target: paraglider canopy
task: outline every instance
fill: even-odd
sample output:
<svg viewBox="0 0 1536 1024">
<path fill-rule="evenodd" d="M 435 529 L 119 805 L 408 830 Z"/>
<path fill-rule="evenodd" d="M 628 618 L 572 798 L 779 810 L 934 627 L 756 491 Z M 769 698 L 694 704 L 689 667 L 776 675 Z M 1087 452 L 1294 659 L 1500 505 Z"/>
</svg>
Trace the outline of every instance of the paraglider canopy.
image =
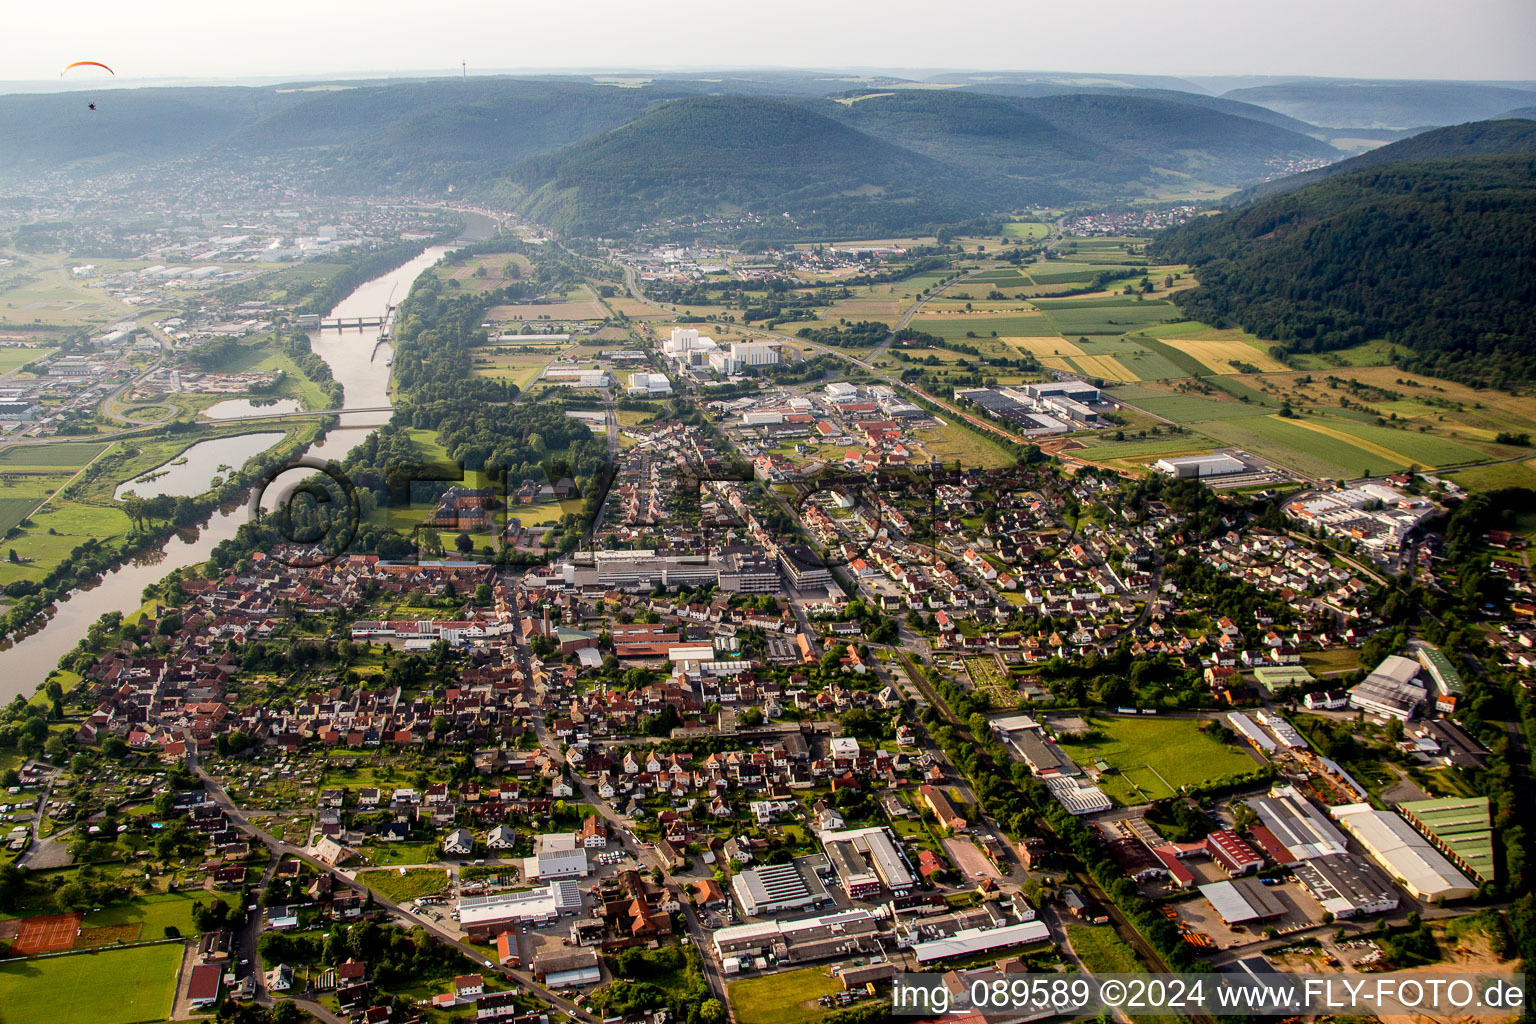
<svg viewBox="0 0 1536 1024">
<path fill-rule="evenodd" d="M 109 67 L 103 63 L 96 61 L 78 61 L 65 66 L 60 73 L 61 79 L 64 74 L 74 68 L 86 66 L 93 66 L 102 68 L 115 77 L 115 72 Z"/>
</svg>

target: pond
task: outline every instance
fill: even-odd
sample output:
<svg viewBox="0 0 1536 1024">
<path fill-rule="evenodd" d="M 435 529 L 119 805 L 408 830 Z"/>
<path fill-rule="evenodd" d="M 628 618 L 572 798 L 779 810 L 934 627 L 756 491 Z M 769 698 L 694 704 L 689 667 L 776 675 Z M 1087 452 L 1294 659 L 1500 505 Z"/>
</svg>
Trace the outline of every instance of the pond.
<svg viewBox="0 0 1536 1024">
<path fill-rule="evenodd" d="M 282 414 L 300 411 L 300 404 L 297 399 L 289 398 L 280 399 L 232 399 L 219 402 L 205 409 L 203 413 L 204 417 L 217 420 L 236 419 L 248 416 L 257 416 Z"/>
<path fill-rule="evenodd" d="M 210 490 L 214 476 L 224 478 L 234 469 L 238 469 L 251 457 L 272 447 L 285 436 L 283 430 L 238 435 L 200 442 L 190 447 L 173 460 L 117 487 L 113 496 L 119 500 L 130 491 L 142 499 L 165 495 L 176 497 L 194 497 Z"/>
</svg>

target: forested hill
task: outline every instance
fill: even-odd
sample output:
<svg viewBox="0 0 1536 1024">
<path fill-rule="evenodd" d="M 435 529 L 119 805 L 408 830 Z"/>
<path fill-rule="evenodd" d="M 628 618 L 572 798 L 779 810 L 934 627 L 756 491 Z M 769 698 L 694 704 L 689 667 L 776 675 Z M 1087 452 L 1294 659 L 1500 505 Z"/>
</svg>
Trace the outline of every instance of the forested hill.
<svg viewBox="0 0 1536 1024">
<path fill-rule="evenodd" d="M 530 192 L 522 207 L 526 214 L 563 232 L 601 234 L 663 219 L 703 220 L 720 213 L 752 212 L 785 222 L 810 222 L 822 229 L 860 233 L 963 218 L 989 208 L 978 177 L 857 131 L 794 101 L 735 96 L 689 98 L 667 104 L 616 130 L 512 168 L 511 179 Z M 997 194 L 994 199 L 1005 205 L 1019 197 Z"/>
<path fill-rule="evenodd" d="M 1536 152 L 1536 121 L 1510 118 L 1455 125 L 1424 132 L 1325 167 L 1257 185 L 1230 198 L 1227 205 L 1235 207 L 1265 196 L 1293 190 L 1307 184 L 1369 168 L 1416 161 L 1482 155 L 1528 153 Z"/>
<path fill-rule="evenodd" d="M 1153 260 L 1191 263 L 1202 285 L 1175 298 L 1189 317 L 1215 324 L 1236 324 L 1291 351 L 1325 351 L 1383 337 L 1412 351 L 1401 365 L 1439 376 L 1496 386 L 1536 380 L 1536 198 L 1536 154 L 1465 157 L 1388 165 L 1333 178 L 1170 230 L 1148 247 Z"/>
<path fill-rule="evenodd" d="M 1333 158 L 1339 154 L 1327 144 L 1259 119 L 1160 98 L 1095 94 L 1019 98 L 969 93 L 900 90 L 819 101 L 733 96 L 694 96 L 654 107 L 628 125 L 512 168 L 511 180 L 524 191 L 522 212 L 567 233 L 614 232 L 669 218 L 696 222 L 720 215 L 754 214 L 771 219 L 787 237 L 796 229 L 847 234 L 900 232 L 1012 208 L 1145 194 L 1169 179 L 1229 184 L 1264 178 L 1296 160 Z"/>
</svg>

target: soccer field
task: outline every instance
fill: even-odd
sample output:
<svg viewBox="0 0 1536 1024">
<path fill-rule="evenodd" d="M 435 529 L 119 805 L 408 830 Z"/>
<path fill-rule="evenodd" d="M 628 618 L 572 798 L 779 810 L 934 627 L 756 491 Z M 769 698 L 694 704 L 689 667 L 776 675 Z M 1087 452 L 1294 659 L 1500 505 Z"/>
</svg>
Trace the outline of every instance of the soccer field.
<svg viewBox="0 0 1536 1024">
<path fill-rule="evenodd" d="M 1091 725 L 1105 737 L 1092 742 L 1063 744 L 1063 750 L 1085 768 L 1101 758 L 1116 770 L 1100 779 L 1101 789 L 1126 806 L 1174 795 L 1177 788 L 1254 770 L 1258 766 L 1243 751 L 1200 732 L 1197 719 L 1111 718 L 1096 718 Z"/>
<path fill-rule="evenodd" d="M 184 950 L 181 942 L 30 960 L 11 961 L 0 966 L 0 1024 L 119 1024 L 166 1019 L 172 1011 L 177 974 Z"/>
</svg>

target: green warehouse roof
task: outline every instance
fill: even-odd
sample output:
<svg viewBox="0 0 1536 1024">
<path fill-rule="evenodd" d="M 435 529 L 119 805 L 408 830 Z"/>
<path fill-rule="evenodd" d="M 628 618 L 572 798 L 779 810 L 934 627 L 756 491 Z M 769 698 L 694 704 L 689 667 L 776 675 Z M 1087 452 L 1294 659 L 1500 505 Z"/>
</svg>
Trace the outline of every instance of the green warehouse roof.
<svg viewBox="0 0 1536 1024">
<path fill-rule="evenodd" d="M 1449 797 L 1407 802 L 1398 806 L 1404 817 L 1461 867 L 1483 882 L 1494 881 L 1493 837 L 1489 799 L 1485 797 Z"/>
</svg>

